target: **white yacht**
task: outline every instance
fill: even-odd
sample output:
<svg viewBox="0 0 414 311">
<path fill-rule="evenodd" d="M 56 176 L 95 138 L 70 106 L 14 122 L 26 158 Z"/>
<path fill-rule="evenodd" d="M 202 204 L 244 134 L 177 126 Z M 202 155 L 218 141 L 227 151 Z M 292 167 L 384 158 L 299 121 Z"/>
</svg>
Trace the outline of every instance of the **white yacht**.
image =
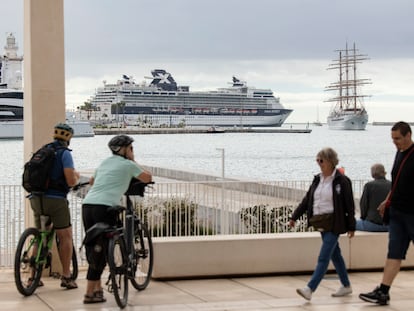
<svg viewBox="0 0 414 311">
<path fill-rule="evenodd" d="M 17 55 L 17 51 L 18 47 L 13 34 L 8 34 L 4 56 L 0 56 L 0 138 L 23 138 L 23 128 L 24 124 L 23 119 L 23 103 L 22 74 L 21 75 L 23 57 Z M 74 137 L 87 137 L 94 136 L 94 132 L 89 122 L 72 119 L 65 120 L 74 128 Z"/>
</svg>

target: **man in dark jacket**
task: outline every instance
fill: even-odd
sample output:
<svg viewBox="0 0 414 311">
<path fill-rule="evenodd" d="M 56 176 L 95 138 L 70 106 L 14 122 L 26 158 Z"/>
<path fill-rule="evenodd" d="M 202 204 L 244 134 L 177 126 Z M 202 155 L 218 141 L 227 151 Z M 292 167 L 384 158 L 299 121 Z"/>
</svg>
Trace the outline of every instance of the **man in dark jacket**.
<svg viewBox="0 0 414 311">
<path fill-rule="evenodd" d="M 384 216 L 385 211 L 389 212 L 389 228 L 388 251 L 381 284 L 375 288 L 372 292 L 362 293 L 359 296 L 362 300 L 382 305 L 387 305 L 390 299 L 389 291 L 392 284 L 400 269 L 402 260 L 405 259 L 410 242 L 414 240 L 414 169 L 414 144 L 412 140 L 412 132 L 409 124 L 405 122 L 398 122 L 391 128 L 391 135 L 393 142 L 397 149 L 395 158 L 391 174 L 392 178 L 392 189 L 388 194 L 386 198 L 379 206 L 379 212 L 381 216 Z"/>
</svg>

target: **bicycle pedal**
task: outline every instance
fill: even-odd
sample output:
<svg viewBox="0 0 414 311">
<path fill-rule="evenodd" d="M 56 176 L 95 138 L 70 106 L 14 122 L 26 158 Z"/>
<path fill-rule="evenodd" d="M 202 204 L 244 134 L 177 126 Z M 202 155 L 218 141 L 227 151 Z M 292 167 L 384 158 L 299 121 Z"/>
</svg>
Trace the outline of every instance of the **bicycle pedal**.
<svg viewBox="0 0 414 311">
<path fill-rule="evenodd" d="M 148 256 L 149 251 L 144 249 L 140 249 L 138 252 L 138 256 L 145 258 Z"/>
<path fill-rule="evenodd" d="M 105 284 L 107 287 L 109 293 L 113 293 L 113 289 L 111 279 L 109 276 Z"/>
<path fill-rule="evenodd" d="M 52 257 L 51 253 L 48 253 L 46 259 L 45 268 L 47 268 L 51 267 L 51 262 L 52 260 L 51 255 Z"/>
</svg>

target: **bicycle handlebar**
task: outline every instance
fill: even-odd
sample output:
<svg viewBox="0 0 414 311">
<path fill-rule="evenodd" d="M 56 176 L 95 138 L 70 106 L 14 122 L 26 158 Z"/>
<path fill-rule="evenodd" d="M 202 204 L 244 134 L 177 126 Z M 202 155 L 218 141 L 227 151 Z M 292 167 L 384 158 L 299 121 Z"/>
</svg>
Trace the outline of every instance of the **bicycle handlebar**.
<svg viewBox="0 0 414 311">
<path fill-rule="evenodd" d="M 88 180 L 87 182 L 83 182 L 83 183 L 80 182 L 76 185 L 72 187 L 72 191 L 76 191 L 85 186 L 90 184 Z"/>
<path fill-rule="evenodd" d="M 144 196 L 145 188 L 149 185 L 155 184 L 155 182 L 153 181 L 146 183 L 135 178 L 134 177 L 131 181 L 129 186 L 126 192 L 125 191 L 125 195 L 133 195 Z"/>
</svg>

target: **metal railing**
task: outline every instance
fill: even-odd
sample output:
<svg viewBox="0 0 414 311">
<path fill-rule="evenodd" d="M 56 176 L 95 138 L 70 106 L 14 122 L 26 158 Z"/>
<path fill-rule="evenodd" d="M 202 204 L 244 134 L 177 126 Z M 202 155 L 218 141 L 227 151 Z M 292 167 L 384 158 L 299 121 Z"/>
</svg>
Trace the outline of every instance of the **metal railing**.
<svg viewBox="0 0 414 311">
<path fill-rule="evenodd" d="M 306 231 L 306 221 L 303 217 L 294 229 L 288 228 L 287 223 L 292 211 L 302 199 L 311 181 L 255 182 L 229 181 L 209 181 L 207 182 L 161 182 L 146 190 L 145 198 L 137 197 L 132 197 L 134 205 L 139 214 L 149 225 L 153 236 L 162 237 L 176 236 L 230 234 L 273 233 L 297 231 Z M 21 186 L 0 186 L 0 267 L 9 267 L 13 266 L 15 248 L 20 235 L 25 228 L 25 193 Z M 79 249 L 84 236 L 81 211 L 82 199 L 88 189 L 84 188 L 77 192 L 70 193 L 68 197 L 71 213 L 75 247 Z M 354 197 L 359 198 L 365 181 L 353 181 Z"/>
</svg>

